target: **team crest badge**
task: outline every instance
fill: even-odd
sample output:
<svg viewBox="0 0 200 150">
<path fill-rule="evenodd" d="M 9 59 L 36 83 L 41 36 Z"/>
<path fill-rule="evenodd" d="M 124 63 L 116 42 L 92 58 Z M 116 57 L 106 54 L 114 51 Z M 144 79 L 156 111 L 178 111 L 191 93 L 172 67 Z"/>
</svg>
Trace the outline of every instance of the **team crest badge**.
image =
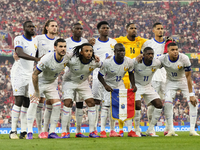
<svg viewBox="0 0 200 150">
<path fill-rule="evenodd" d="M 110 44 L 111 50 L 114 50 L 114 45 Z"/>
<path fill-rule="evenodd" d="M 141 47 L 140 46 L 140 42 L 137 42 L 137 48 Z"/>
<path fill-rule="evenodd" d="M 64 67 L 68 66 L 67 65 L 67 63 L 64 63 Z"/>
<path fill-rule="evenodd" d="M 182 66 L 178 65 L 177 69 L 178 67 L 178 69 L 182 69 Z"/>
<path fill-rule="evenodd" d="M 90 72 L 94 70 L 94 68 L 90 67 L 89 66 L 89 70 Z"/>
<path fill-rule="evenodd" d="M 155 72 L 156 69 L 152 68 L 152 72 Z"/>
<path fill-rule="evenodd" d="M 35 49 L 37 50 L 37 46 L 38 45 L 34 44 Z"/>
<path fill-rule="evenodd" d="M 126 67 L 124 67 L 124 71 L 127 72 L 128 70 L 128 68 Z"/>
</svg>

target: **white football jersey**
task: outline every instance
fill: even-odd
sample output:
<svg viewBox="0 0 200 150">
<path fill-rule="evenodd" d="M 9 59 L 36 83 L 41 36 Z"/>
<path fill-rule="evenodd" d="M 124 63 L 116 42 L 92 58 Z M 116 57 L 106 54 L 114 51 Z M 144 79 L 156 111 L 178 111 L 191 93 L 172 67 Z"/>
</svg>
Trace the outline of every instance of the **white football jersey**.
<svg viewBox="0 0 200 150">
<path fill-rule="evenodd" d="M 167 80 L 176 81 L 182 81 L 186 79 L 185 74 L 185 72 L 190 71 L 191 71 L 191 63 L 187 55 L 183 54 L 184 53 L 179 53 L 179 55 L 177 61 L 171 61 L 168 54 L 164 54 L 163 56 L 159 57 L 159 59 L 161 62 L 163 67 L 165 67 L 167 74 Z"/>
<path fill-rule="evenodd" d="M 67 44 L 67 52 L 73 52 L 73 48 L 76 46 L 80 45 L 84 43 L 88 43 L 88 40 L 84 38 L 82 38 L 82 36 L 80 41 L 75 41 L 74 42 L 73 37 L 68 37 L 70 38 L 65 39 Z"/>
<path fill-rule="evenodd" d="M 154 58 L 158 58 L 159 57 L 164 53 L 165 41 L 165 39 L 163 42 L 159 42 L 154 39 L 156 38 L 152 38 L 152 39 L 145 42 L 142 47 L 141 49 L 142 53 L 145 47 L 151 47 L 154 51 Z M 164 81 L 165 83 L 166 77 L 166 72 L 164 68 L 160 68 L 162 69 L 157 69 L 157 70 L 154 74 L 153 78 L 151 79 L 154 81 Z"/>
<path fill-rule="evenodd" d="M 145 64 L 143 60 L 142 59 L 142 63 L 138 63 L 136 60 L 134 66 L 135 84 L 136 83 L 140 85 L 143 85 L 144 86 L 150 83 L 154 74 L 157 69 L 161 68 L 161 62 L 157 59 L 153 59 L 152 62 L 152 64 L 148 66 L 146 65 Z"/>
<path fill-rule="evenodd" d="M 57 77 L 60 73 L 64 69 L 71 58 L 72 57 L 72 53 L 68 53 L 68 51 L 60 63 L 56 58 L 56 54 L 55 52 L 51 52 L 42 57 L 40 61 L 38 63 L 36 67 L 38 70 L 42 72 L 39 77 L 39 83 L 42 84 L 47 84 L 51 83 L 55 81 Z"/>
<path fill-rule="evenodd" d="M 67 65 L 67 68 L 68 66 L 69 70 L 67 70 L 63 76 L 63 80 L 66 81 L 72 81 L 72 82 L 81 84 L 82 83 L 86 80 L 88 79 L 88 77 L 92 72 L 95 68 L 101 67 L 102 62 L 95 62 L 95 60 L 90 61 L 89 63 L 85 64 L 80 61 L 79 57 L 73 56 Z"/>
<path fill-rule="evenodd" d="M 35 57 L 37 49 L 37 40 L 33 38 L 31 39 L 33 40 L 30 40 L 26 39 L 24 35 L 20 36 L 15 37 L 14 41 L 14 45 L 15 49 L 18 47 L 22 48 L 24 53 L 26 53 L 28 55 Z M 16 72 L 14 72 L 23 76 L 23 78 L 27 79 L 31 78 L 33 71 L 34 61 L 30 60 L 22 59 L 24 58 L 19 58 L 19 60 L 14 62 L 17 65 L 12 65 L 17 68 L 11 70 L 16 70 Z"/>
<path fill-rule="evenodd" d="M 57 38 L 56 37 L 53 39 L 49 38 L 46 34 L 41 34 L 43 35 L 38 35 L 35 37 L 37 40 L 38 56 L 39 57 L 40 57 L 50 52 L 54 52 L 54 42 L 55 42 Z"/>
<path fill-rule="evenodd" d="M 127 72 L 132 72 L 134 68 L 134 60 L 127 57 L 124 57 L 124 59 L 123 63 L 119 64 L 115 61 L 115 56 L 109 59 L 104 60 L 102 67 L 100 69 L 99 74 L 103 76 L 106 83 L 113 88 L 115 88 L 119 86 L 123 81 L 122 79 L 126 73 Z"/>
<path fill-rule="evenodd" d="M 96 41 L 93 47 L 94 51 L 94 54 L 98 56 L 99 58 L 100 56 L 100 60 L 102 61 L 106 60 L 104 59 L 111 55 L 114 56 L 114 47 L 117 42 L 115 39 L 109 38 L 108 41 L 101 41 L 98 39 L 100 38 L 96 39 Z"/>
</svg>

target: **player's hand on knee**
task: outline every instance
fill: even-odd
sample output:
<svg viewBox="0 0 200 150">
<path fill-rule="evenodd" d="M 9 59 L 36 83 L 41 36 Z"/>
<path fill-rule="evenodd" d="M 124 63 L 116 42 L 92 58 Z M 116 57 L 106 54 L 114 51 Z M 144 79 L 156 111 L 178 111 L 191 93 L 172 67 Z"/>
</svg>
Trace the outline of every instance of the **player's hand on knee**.
<svg viewBox="0 0 200 150">
<path fill-rule="evenodd" d="M 105 88 L 108 92 L 113 92 L 113 90 L 110 86 L 106 85 Z"/>
<path fill-rule="evenodd" d="M 36 93 L 34 93 L 33 96 L 30 97 L 30 102 L 34 102 L 39 103 L 40 97 L 40 95 Z"/>
<path fill-rule="evenodd" d="M 95 62 L 99 62 L 100 60 L 100 59 L 97 55 L 93 55 L 95 56 Z"/>
<path fill-rule="evenodd" d="M 195 96 L 190 96 L 190 101 L 193 106 L 196 107 L 197 103 Z"/>
<path fill-rule="evenodd" d="M 136 61 L 139 63 L 142 63 L 143 55 L 144 54 L 141 54 L 136 57 Z"/>
</svg>

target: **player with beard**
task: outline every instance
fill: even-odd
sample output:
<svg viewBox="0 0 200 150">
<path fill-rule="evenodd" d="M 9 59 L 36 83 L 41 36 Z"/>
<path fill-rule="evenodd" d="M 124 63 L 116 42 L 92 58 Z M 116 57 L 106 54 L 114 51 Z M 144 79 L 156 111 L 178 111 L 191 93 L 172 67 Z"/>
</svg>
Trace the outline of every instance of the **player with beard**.
<svg viewBox="0 0 200 150">
<path fill-rule="evenodd" d="M 13 90 L 13 94 L 15 97 L 15 103 L 12 109 L 12 127 L 9 136 L 10 139 L 20 139 L 17 135 L 17 124 L 19 117 L 21 111 L 21 130 L 20 137 L 21 139 L 25 138 L 25 137 L 27 133 L 26 131 L 27 127 L 27 119 L 26 121 L 27 115 L 27 110 L 29 106 L 30 101 L 28 97 L 29 97 L 28 92 L 29 83 L 31 79 L 31 77 L 33 70 L 34 61 L 39 61 L 40 59 L 35 57 L 37 49 L 37 44 L 36 40 L 32 38 L 34 36 L 35 32 L 34 30 L 35 28 L 34 24 L 30 21 L 26 21 L 23 25 L 24 33 L 24 35 L 15 37 L 14 42 L 15 51 L 19 58 L 19 60 L 14 62 L 11 72 L 11 81 Z"/>
</svg>

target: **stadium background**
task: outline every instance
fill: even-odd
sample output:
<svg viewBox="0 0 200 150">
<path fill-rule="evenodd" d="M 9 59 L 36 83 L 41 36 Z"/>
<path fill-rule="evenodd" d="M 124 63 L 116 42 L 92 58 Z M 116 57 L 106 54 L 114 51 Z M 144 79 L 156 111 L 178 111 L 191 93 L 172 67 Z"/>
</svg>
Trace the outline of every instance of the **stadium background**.
<svg viewBox="0 0 200 150">
<path fill-rule="evenodd" d="M 200 1 L 173 1 L 169 2 L 157 1 L 156 2 L 150 1 L 103 1 L 81 0 L 2 0 L 0 3 L 0 128 L 9 128 L 11 125 L 11 111 L 14 101 L 10 79 L 10 71 L 14 61 L 12 56 L 14 51 L 13 48 L 13 40 L 15 36 L 23 34 L 23 30 L 22 23 L 27 20 L 32 20 L 36 26 L 36 34 L 42 34 L 42 29 L 46 20 L 53 19 L 57 21 L 59 26 L 59 36 L 64 38 L 71 37 L 71 27 L 73 23 L 80 22 L 84 28 L 83 38 L 98 37 L 98 33 L 96 26 L 99 21 L 105 20 L 109 22 L 111 27 L 110 36 L 113 38 L 126 35 L 125 26 L 127 22 L 135 22 L 138 29 L 138 36 L 144 37 L 149 39 L 153 37 L 152 26 L 154 22 L 160 22 L 163 24 L 165 31 L 165 36 L 171 36 L 175 39 L 179 46 L 179 50 L 189 56 L 192 63 L 192 78 L 194 82 L 194 88 L 196 97 L 200 102 L 200 55 L 199 51 L 200 45 Z M 179 90 L 174 101 L 174 126 L 189 125 L 189 108 L 185 99 L 183 99 L 183 94 Z M 141 126 L 146 126 L 148 123 L 146 112 L 147 108 L 143 101 L 142 104 Z M 85 104 L 84 107 L 83 126 L 88 126 L 87 108 Z M 162 111 L 161 116 L 157 125 L 160 126 L 164 125 L 165 118 Z M 75 106 L 73 106 L 73 114 L 71 120 L 72 127 L 75 126 L 76 119 L 74 114 Z M 199 103 L 197 124 L 200 125 L 200 106 Z M 61 89 L 62 73 L 59 77 L 59 90 Z M 99 118 L 99 126 L 100 124 L 100 116 Z M 33 126 L 37 126 L 35 122 Z M 58 127 L 61 125 L 58 122 Z M 90 84 L 92 81 L 90 77 Z M 20 128 L 20 123 L 18 125 Z"/>
</svg>

